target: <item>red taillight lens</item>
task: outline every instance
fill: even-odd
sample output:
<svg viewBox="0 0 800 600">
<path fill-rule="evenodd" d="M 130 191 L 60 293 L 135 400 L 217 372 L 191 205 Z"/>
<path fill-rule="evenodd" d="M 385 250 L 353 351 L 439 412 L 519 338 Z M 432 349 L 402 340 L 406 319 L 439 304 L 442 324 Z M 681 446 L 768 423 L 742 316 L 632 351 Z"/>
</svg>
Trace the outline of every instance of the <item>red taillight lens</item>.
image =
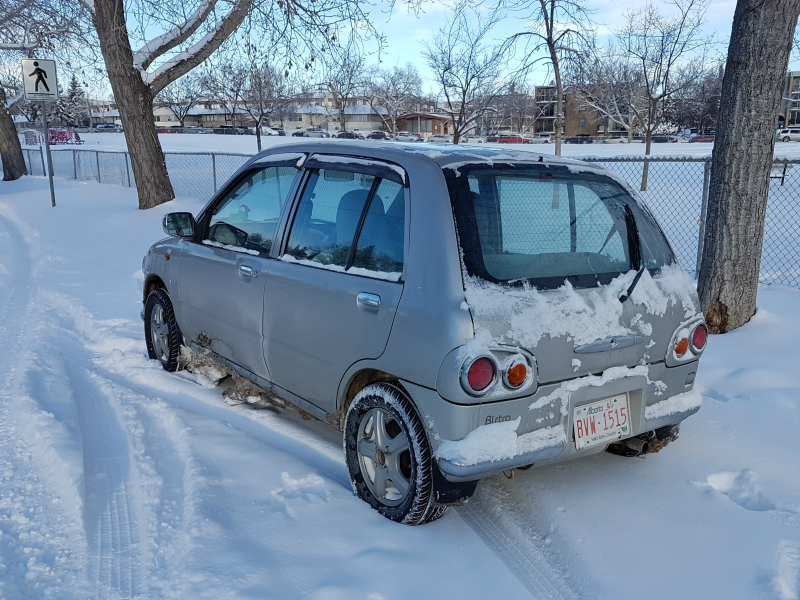
<svg viewBox="0 0 800 600">
<path fill-rule="evenodd" d="M 484 390 L 491 384 L 495 377 L 495 367 L 493 362 L 489 359 L 485 357 L 481 357 L 474 361 L 470 366 L 467 373 L 468 386 L 474 391 L 479 392 Z"/>
<path fill-rule="evenodd" d="M 691 340 L 693 348 L 699 351 L 703 349 L 707 342 L 708 336 L 708 331 L 706 325 L 700 324 L 693 331 Z"/>
</svg>

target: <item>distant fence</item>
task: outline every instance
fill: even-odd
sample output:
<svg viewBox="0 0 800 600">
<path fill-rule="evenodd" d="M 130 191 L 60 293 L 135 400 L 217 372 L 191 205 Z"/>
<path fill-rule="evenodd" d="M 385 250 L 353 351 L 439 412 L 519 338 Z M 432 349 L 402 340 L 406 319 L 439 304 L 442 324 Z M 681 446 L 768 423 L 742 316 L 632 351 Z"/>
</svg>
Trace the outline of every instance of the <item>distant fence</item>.
<svg viewBox="0 0 800 600">
<path fill-rule="evenodd" d="M 635 190 L 639 189 L 645 160 L 649 161 L 648 190 L 639 194 L 655 214 L 686 271 L 694 275 L 699 265 L 710 177 L 711 160 L 707 158 L 632 157 L 591 157 L 583 159 L 618 173 Z M 767 284 L 781 284 L 800 287 L 800 160 L 775 160 L 771 174 L 760 275 L 760 282 Z M 165 152 L 167 167 L 176 195 L 208 199 L 250 158 L 249 154 Z M 78 149 L 53 149 L 54 174 L 62 177 L 135 187 L 128 153 Z M 24 149 L 26 164 L 31 175 L 45 175 L 43 155 L 39 149 Z"/>
</svg>

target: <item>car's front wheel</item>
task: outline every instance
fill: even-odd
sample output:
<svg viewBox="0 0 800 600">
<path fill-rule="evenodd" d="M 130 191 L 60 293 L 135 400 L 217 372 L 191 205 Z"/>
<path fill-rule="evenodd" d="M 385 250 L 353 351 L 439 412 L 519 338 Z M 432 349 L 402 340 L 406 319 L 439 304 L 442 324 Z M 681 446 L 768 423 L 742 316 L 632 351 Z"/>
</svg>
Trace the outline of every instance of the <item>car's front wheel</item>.
<svg viewBox="0 0 800 600">
<path fill-rule="evenodd" d="M 790 141 L 790 137 L 786 136 L 788 137 L 783 137 L 781 141 L 784 142 L 788 142 Z"/>
<path fill-rule="evenodd" d="M 389 384 L 373 384 L 363 389 L 355 398 L 346 415 L 344 438 L 344 450 L 352 486 L 357 495 L 384 516 L 394 521 L 410 525 L 425 524 L 443 515 L 447 508 L 434 504 L 431 453 L 423 427 L 408 398 L 399 388 Z"/>
<path fill-rule="evenodd" d="M 145 336 L 149 359 L 159 360 L 165 370 L 172 372 L 177 371 L 182 339 L 182 335 L 176 321 L 172 304 L 166 291 L 162 289 L 154 289 L 148 296 L 145 304 L 144 317 Z"/>
</svg>

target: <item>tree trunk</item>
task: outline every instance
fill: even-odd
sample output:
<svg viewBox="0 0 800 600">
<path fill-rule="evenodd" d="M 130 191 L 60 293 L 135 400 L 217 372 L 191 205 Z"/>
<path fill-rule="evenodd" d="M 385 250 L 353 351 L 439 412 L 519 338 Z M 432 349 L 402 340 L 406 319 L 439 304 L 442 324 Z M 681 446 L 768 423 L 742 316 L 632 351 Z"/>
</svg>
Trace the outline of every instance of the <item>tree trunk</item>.
<svg viewBox="0 0 800 600">
<path fill-rule="evenodd" d="M 28 175 L 18 135 L 15 128 L 12 117 L 6 103 L 7 100 L 4 89 L 0 86 L 0 158 L 2 158 L 3 170 L 4 174 L 3 181 L 9 181 L 18 179 L 23 175 Z"/>
<path fill-rule="evenodd" d="M 555 155 L 560 157 L 561 153 L 562 134 L 561 131 L 563 116 L 563 87 L 560 75 L 559 63 L 554 48 L 551 51 L 551 58 L 555 76 L 556 86 L 555 128 Z"/>
<path fill-rule="evenodd" d="M 262 151 L 261 134 L 261 125 L 263 117 L 259 117 L 259 118 L 256 122 L 255 133 L 256 131 L 257 145 L 257 150 L 259 154 Z"/>
<path fill-rule="evenodd" d="M 775 117 L 778 113 L 795 29 L 800 11 L 800 0 L 739 0 L 736 7 L 723 82 L 713 153 L 703 254 L 698 278 L 701 306 L 712 333 L 723 333 L 744 325 L 755 314 L 765 218 L 774 148 Z"/>
<path fill-rule="evenodd" d="M 645 152 L 645 156 L 649 156 L 651 152 L 652 141 L 652 137 L 657 109 L 658 99 L 651 99 L 649 103 L 648 114 L 648 125 L 646 130 L 645 141 L 646 147 Z M 643 172 L 640 190 L 645 192 L 647 189 L 649 170 L 649 161 L 645 160 L 643 164 Z"/>
<path fill-rule="evenodd" d="M 133 57 L 125 21 L 125 14 L 122 0 L 95 0 L 93 17 L 108 75 L 123 127 L 137 189 L 140 209 L 151 208 L 172 200 L 174 193 L 168 174 L 162 149 L 159 142 L 153 117 L 153 98 L 151 90 L 143 81 L 140 72 L 133 67 Z"/>
</svg>

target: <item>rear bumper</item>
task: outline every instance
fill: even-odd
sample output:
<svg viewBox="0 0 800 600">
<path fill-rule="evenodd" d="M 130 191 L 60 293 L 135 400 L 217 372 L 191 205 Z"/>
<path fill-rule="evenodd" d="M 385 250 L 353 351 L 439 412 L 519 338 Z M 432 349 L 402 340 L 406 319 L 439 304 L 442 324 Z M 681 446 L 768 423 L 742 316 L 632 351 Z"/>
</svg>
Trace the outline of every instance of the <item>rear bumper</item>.
<svg viewBox="0 0 800 600">
<path fill-rule="evenodd" d="M 648 376 L 636 375 L 626 376 L 598 385 L 589 385 L 568 393 L 558 393 L 562 385 L 544 385 L 534 395 L 513 400 L 470 405 L 458 405 L 446 401 L 434 391 L 404 382 L 415 402 L 427 429 L 434 457 L 445 440 L 462 440 L 477 428 L 520 420 L 516 429 L 518 452 L 493 460 L 469 460 L 438 456 L 437 461 L 443 476 L 450 481 L 469 481 L 484 478 L 507 469 L 534 464 L 540 466 L 598 453 L 606 449 L 604 444 L 576 450 L 572 431 L 572 414 L 575 406 L 627 392 L 630 409 L 631 426 L 630 437 L 682 421 L 699 410 L 699 399 L 690 394 L 693 385 L 686 385 L 687 376 L 695 372 L 699 363 L 695 362 L 668 369 L 664 364 L 650 365 Z M 543 443 L 531 443 L 526 439 L 546 431 L 551 433 L 541 436 Z"/>
</svg>

